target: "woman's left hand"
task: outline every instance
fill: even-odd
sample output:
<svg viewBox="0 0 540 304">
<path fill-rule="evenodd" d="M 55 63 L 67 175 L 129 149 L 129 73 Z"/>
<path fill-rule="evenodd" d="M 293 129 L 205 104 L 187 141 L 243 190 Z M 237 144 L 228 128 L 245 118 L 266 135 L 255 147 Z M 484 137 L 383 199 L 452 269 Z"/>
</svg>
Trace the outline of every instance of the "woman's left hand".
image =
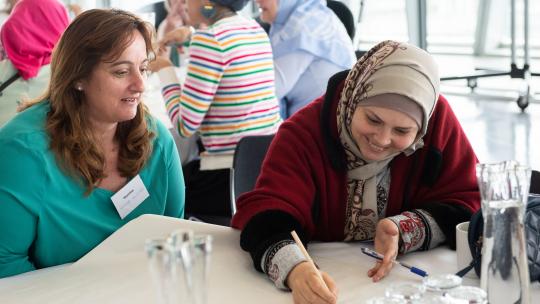
<svg viewBox="0 0 540 304">
<path fill-rule="evenodd" d="M 384 255 L 384 259 L 382 261 L 378 261 L 374 267 L 368 271 L 368 276 L 372 278 L 375 283 L 387 275 L 393 267 L 393 262 L 397 256 L 399 248 L 399 229 L 395 223 L 388 219 L 381 219 L 377 225 L 374 246 L 376 251 Z"/>
<path fill-rule="evenodd" d="M 173 66 L 171 62 L 167 57 L 163 56 L 157 56 L 155 60 L 151 61 L 149 65 L 149 70 L 152 72 L 157 72 L 162 69 L 166 67 Z"/>
</svg>

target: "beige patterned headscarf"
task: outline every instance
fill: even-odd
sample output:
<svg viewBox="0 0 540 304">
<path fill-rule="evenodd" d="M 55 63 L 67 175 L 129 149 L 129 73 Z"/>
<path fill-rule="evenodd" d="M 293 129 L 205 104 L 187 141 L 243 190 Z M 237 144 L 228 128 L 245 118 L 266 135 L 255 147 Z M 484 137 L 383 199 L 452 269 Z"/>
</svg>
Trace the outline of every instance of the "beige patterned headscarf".
<svg viewBox="0 0 540 304">
<path fill-rule="evenodd" d="M 359 104 L 367 98 L 378 95 L 390 93 L 402 95 L 417 103 L 423 111 L 423 120 L 416 141 L 404 151 L 408 156 L 423 145 L 422 138 L 426 132 L 429 118 L 433 110 L 439 94 L 439 78 L 436 64 L 432 57 L 425 51 L 409 44 L 392 41 L 384 41 L 374 47 L 356 63 L 347 76 L 337 110 L 337 121 L 338 133 L 346 154 L 348 175 L 348 182 L 347 209 L 345 231 L 345 240 L 366 240 L 374 237 L 376 225 L 378 221 L 377 202 L 377 175 L 385 171 L 391 160 L 401 152 L 394 154 L 383 160 L 379 161 L 366 162 L 351 134 L 351 124 L 354 112 Z"/>
</svg>

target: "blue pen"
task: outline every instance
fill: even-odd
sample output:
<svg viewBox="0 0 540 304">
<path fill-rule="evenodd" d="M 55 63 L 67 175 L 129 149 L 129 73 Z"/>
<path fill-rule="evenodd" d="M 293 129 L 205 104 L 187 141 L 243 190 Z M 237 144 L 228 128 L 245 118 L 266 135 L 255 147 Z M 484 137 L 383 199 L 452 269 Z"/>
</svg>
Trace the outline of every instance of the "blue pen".
<svg viewBox="0 0 540 304">
<path fill-rule="evenodd" d="M 410 270 L 411 272 L 423 277 L 429 276 L 427 275 L 429 274 L 425 271 L 416 267 L 411 266 L 405 263 L 394 260 L 393 263 L 404 267 Z M 383 255 L 375 251 L 365 247 L 361 248 L 362 253 L 379 260 L 383 260 Z"/>
</svg>

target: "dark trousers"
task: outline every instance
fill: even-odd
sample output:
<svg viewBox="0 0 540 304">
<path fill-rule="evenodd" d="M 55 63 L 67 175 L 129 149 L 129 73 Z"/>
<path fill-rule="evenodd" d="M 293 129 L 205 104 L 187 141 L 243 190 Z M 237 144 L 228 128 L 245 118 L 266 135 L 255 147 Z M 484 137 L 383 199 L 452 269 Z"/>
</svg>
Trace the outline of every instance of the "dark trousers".
<svg viewBox="0 0 540 304">
<path fill-rule="evenodd" d="M 194 216 L 206 222 L 218 223 L 211 218 L 221 218 L 230 220 L 231 215 L 230 188 L 230 169 L 208 170 L 200 171 L 200 160 L 195 160 L 190 162 L 183 167 L 184 177 L 186 188 L 185 217 Z"/>
</svg>

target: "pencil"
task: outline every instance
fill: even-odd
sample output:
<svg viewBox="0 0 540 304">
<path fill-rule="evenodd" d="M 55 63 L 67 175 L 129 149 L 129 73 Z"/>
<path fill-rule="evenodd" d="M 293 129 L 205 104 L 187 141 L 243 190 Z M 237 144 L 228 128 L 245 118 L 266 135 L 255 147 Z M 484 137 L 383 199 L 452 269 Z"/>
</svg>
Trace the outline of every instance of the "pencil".
<svg viewBox="0 0 540 304">
<path fill-rule="evenodd" d="M 308 253 L 303 244 L 299 238 L 296 232 L 294 230 L 290 232 L 295 242 L 300 249 L 302 253 L 307 260 L 315 269 L 320 279 L 326 284 L 320 272 L 317 268 L 313 260 Z"/>
</svg>

